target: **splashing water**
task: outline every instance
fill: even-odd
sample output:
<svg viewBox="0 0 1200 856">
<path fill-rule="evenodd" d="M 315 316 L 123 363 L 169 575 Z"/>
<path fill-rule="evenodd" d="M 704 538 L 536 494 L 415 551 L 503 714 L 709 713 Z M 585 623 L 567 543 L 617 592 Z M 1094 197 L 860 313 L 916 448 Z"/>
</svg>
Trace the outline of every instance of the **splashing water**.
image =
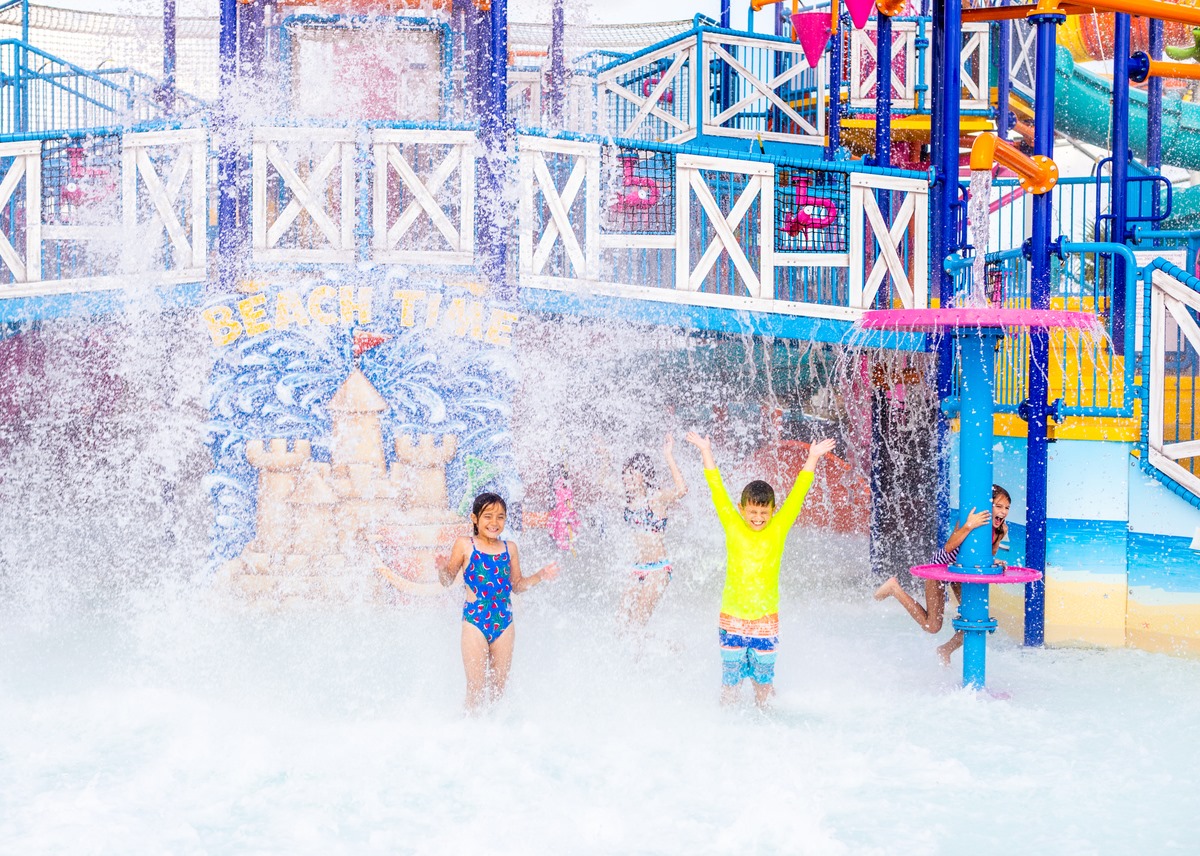
<svg viewBox="0 0 1200 856">
<path fill-rule="evenodd" d="M 992 182 L 992 173 L 988 170 L 977 170 L 971 172 L 968 211 L 968 218 L 971 240 L 975 250 L 972 267 L 972 278 L 970 291 L 960 296 L 960 307 L 984 307 L 990 305 L 987 289 L 985 268 L 989 236 L 990 197 Z"/>
</svg>

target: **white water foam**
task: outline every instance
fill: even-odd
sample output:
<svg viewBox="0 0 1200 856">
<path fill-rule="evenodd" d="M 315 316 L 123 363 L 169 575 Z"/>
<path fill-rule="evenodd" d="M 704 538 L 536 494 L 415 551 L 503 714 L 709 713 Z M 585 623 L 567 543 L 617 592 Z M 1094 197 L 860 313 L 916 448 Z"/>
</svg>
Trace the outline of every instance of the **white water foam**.
<svg viewBox="0 0 1200 856">
<path fill-rule="evenodd" d="M 1109 853 L 1188 852 L 1200 833 L 1193 795 L 1200 745 L 1200 663 L 1129 650 L 1032 650 L 995 636 L 989 648 L 989 684 L 1008 700 L 959 689 L 959 670 L 939 667 L 928 637 L 891 601 L 876 605 L 855 569 L 865 561 L 861 541 L 798 532 L 788 547 L 776 705 L 764 716 L 749 705 L 720 709 L 715 619 L 721 582 L 719 544 L 685 552 L 640 660 L 614 634 L 614 593 L 568 556 L 560 582 L 537 589 L 518 603 L 516 660 L 508 697 L 481 720 L 463 718 L 457 603 L 264 613 L 217 602 L 203 589 L 143 595 L 118 608 L 35 622 L 6 609 L 0 633 L 0 853 L 101 853 L 675 854 L 682 853 L 927 854 L 963 852 Z M 528 538 L 526 563 L 544 558 L 550 547 Z"/>
</svg>

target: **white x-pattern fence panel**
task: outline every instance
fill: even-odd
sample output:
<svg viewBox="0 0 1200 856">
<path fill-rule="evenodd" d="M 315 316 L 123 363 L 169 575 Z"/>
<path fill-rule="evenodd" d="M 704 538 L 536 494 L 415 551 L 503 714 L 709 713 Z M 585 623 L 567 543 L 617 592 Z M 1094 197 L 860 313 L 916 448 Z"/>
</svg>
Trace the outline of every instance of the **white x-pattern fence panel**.
<svg viewBox="0 0 1200 856">
<path fill-rule="evenodd" d="M 473 262 L 474 246 L 477 141 L 472 132 L 377 129 L 372 138 L 374 159 L 372 221 L 373 230 L 372 255 L 375 260 L 385 262 L 468 265 Z M 444 189 L 457 176 L 457 194 L 449 193 Z M 403 208 L 393 211 L 392 199 L 399 199 Z"/>
<path fill-rule="evenodd" d="M 542 127 L 543 117 L 545 106 L 545 97 L 542 71 L 535 69 L 510 69 L 507 76 L 509 113 L 518 127 Z"/>
<path fill-rule="evenodd" d="M 705 135 L 737 137 L 747 139 L 761 138 L 799 144 L 824 145 L 826 119 L 825 96 L 827 77 L 824 56 L 817 64 L 816 91 L 804 91 L 805 98 L 818 106 L 810 117 L 799 112 L 778 92 L 810 69 L 801 46 L 752 38 L 705 33 L 701 68 L 719 68 L 722 61 L 729 68 L 732 91 L 740 96 L 723 108 L 715 97 L 710 75 L 703 75 L 701 93 Z M 744 127 L 725 127 L 724 123 L 737 118 L 743 112 L 757 113 L 774 112 L 781 125 L 790 125 L 794 130 L 787 132 L 757 127 L 755 123 L 746 123 Z M 758 53 L 754 66 L 774 69 L 776 56 L 783 59 L 784 71 L 764 77 L 747 67 L 751 53 Z"/>
<path fill-rule="evenodd" d="M 963 43 L 960 56 L 963 97 L 961 104 L 961 109 L 980 110 L 990 109 L 989 70 L 989 47 L 990 25 L 986 23 L 969 23 L 963 25 Z M 932 49 L 927 54 L 932 60 Z"/>
<path fill-rule="evenodd" d="M 916 105 L 917 87 L 923 81 L 918 78 L 918 71 L 922 75 L 924 85 L 931 86 L 933 79 L 933 51 L 927 47 L 918 51 L 918 30 L 915 22 L 893 22 L 893 62 L 892 77 L 893 99 L 903 105 Z M 984 110 L 989 109 L 989 25 L 985 23 L 965 23 L 962 28 L 963 40 L 960 53 L 960 65 L 962 92 L 961 109 Z M 862 31 L 852 31 L 850 38 L 849 98 L 852 108 L 873 108 L 875 103 L 876 61 L 876 22 L 871 20 Z M 897 57 L 904 56 L 903 69 L 897 69 Z M 927 93 L 925 109 L 931 107 Z"/>
<path fill-rule="evenodd" d="M 252 225 L 254 260 L 268 262 L 349 262 L 354 260 L 354 189 L 355 185 L 353 128 L 299 128 L 255 128 L 252 145 Z M 286 241 L 286 236 L 299 232 L 300 238 Z"/>
<path fill-rule="evenodd" d="M 850 180 L 850 273 L 849 306 L 854 310 L 870 309 L 886 275 L 891 278 L 894 295 L 899 296 L 903 308 L 925 308 L 928 304 L 928 185 L 921 180 L 899 177 L 853 173 Z M 882 214 L 876 198 L 876 190 L 893 191 L 891 223 Z M 863 276 L 869 259 L 870 275 Z M 871 239 L 866 239 L 869 226 Z M 906 249 L 909 263 L 905 261 Z"/>
<path fill-rule="evenodd" d="M 122 218 L 125 268 L 132 270 L 165 269 L 193 278 L 204 278 L 207 255 L 207 141 L 204 129 L 125 134 L 122 140 Z M 166 174 L 160 173 L 156 155 Z M 166 252 L 162 252 L 164 234 L 166 238 Z"/>
<path fill-rule="evenodd" d="M 1036 83 L 1036 40 L 1037 28 L 1023 20 L 1015 20 L 1010 23 L 1012 37 L 1010 43 L 1009 69 L 1010 79 L 1013 90 L 1032 100 Z"/>
<path fill-rule="evenodd" d="M 774 164 L 706 157 L 681 155 L 677 158 L 676 217 L 676 288 L 697 293 L 722 253 L 728 255 L 748 296 L 761 299 L 774 299 Z M 748 176 L 747 182 L 728 213 L 723 212 L 703 174 L 705 170 L 738 173 Z M 714 235 L 693 268 L 691 260 L 691 207 L 693 195 L 700 205 L 702 219 L 710 224 Z M 758 228 L 759 266 L 756 272 L 736 233 L 757 200 L 759 215 Z"/>
<path fill-rule="evenodd" d="M 694 138 L 697 132 L 694 99 L 688 91 L 696 72 L 696 39 L 690 36 L 670 43 L 656 50 L 636 57 L 597 76 L 596 82 L 601 102 L 609 105 L 615 126 L 606 130 L 614 136 L 629 139 L 642 139 L 677 144 Z M 655 70 L 665 62 L 666 70 Z M 685 75 L 685 69 L 690 71 L 691 76 Z"/>
<path fill-rule="evenodd" d="M 1196 355 L 1200 358 L 1200 329 L 1191 313 L 1200 313 L 1200 294 L 1164 271 L 1155 269 L 1152 276 L 1150 348 L 1148 454 L 1149 463 L 1196 495 L 1200 497 L 1200 478 L 1178 462 L 1200 457 L 1200 437 L 1174 438 L 1168 443 L 1165 431 L 1166 399 L 1166 346 L 1170 319 Z"/>
<path fill-rule="evenodd" d="M 519 266 L 521 274 L 528 277 L 546 276 L 547 264 L 557 246 L 561 246 L 567 259 L 567 269 L 572 279 L 595 280 L 599 275 L 600 174 L 600 146 L 596 144 L 522 136 L 519 140 L 521 187 L 519 238 Z M 560 189 L 550 168 L 547 155 L 560 163 L 564 158 L 571 162 L 570 170 Z M 583 222 L 571 218 L 582 193 Z M 544 222 L 536 215 L 543 210 L 549 213 Z"/>
<path fill-rule="evenodd" d="M 877 54 L 877 21 L 872 18 L 862 30 L 852 30 L 850 40 L 849 102 L 852 107 L 871 108 L 875 106 Z M 892 24 L 892 58 L 891 83 L 893 104 L 898 107 L 915 109 L 919 67 L 917 61 L 917 22 L 899 21 Z"/>
<path fill-rule="evenodd" d="M 9 205 L 18 192 L 18 188 L 24 179 L 24 194 L 23 205 L 16 206 L 17 211 L 23 211 L 23 217 L 7 219 L 0 234 L 0 261 L 10 272 L 15 283 L 39 282 L 41 275 L 41 142 L 35 141 L 0 144 L 0 159 L 13 159 L 0 182 L 0 210 Z"/>
</svg>

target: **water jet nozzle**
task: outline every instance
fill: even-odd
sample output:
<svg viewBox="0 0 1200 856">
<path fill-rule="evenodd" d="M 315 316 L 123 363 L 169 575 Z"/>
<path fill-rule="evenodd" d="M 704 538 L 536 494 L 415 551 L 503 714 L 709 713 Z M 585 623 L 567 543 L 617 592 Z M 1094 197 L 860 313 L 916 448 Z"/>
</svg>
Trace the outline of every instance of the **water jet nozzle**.
<svg viewBox="0 0 1200 856">
<path fill-rule="evenodd" d="M 1051 158 L 1042 155 L 1026 156 L 1011 144 L 1001 139 L 995 133 L 983 133 L 976 138 L 972 146 L 969 164 L 972 171 L 989 171 L 994 164 L 999 164 L 1016 173 L 1023 189 L 1036 195 L 1041 195 L 1051 190 L 1058 182 L 1058 167 Z"/>
</svg>

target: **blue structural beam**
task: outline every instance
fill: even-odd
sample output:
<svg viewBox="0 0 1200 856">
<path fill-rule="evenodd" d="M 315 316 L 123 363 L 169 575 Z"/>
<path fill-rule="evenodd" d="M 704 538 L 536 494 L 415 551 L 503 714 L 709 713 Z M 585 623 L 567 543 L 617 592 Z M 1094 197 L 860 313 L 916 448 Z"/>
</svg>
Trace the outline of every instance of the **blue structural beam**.
<svg viewBox="0 0 1200 856">
<path fill-rule="evenodd" d="M 993 412 L 995 349 L 1002 332 L 994 328 L 956 330 L 954 341 L 959 351 L 961 408 L 959 509 L 964 516 L 972 509 L 990 509 L 993 478 L 993 449 L 994 443 Z M 997 625 L 989 613 L 989 584 L 963 583 L 959 614 L 953 621 L 954 629 L 963 632 L 963 686 L 983 688 L 986 677 L 986 637 Z M 957 563 L 949 568 L 956 573 L 981 575 L 992 573 L 994 567 L 991 549 L 991 526 L 983 526 L 970 532 L 959 550 Z"/>
<path fill-rule="evenodd" d="M 930 206 L 931 216 L 929 269 L 930 295 L 949 307 L 953 298 L 953 279 L 945 267 L 945 260 L 957 250 L 959 206 L 958 174 L 959 162 L 960 108 L 958 94 L 961 90 L 961 0 L 933 0 L 929 10 L 933 20 L 931 49 L 932 53 L 933 84 L 930 96 L 931 120 L 931 159 L 934 178 L 930 188 Z M 938 396 L 943 402 L 953 394 L 953 357 L 951 337 L 937 337 Z M 949 476 L 945 458 L 938 462 L 938 504 L 939 540 L 943 540 L 949 531 Z M 949 421 L 939 407 L 938 428 L 939 448 L 944 448 L 950 437 Z"/>
<path fill-rule="evenodd" d="M 218 289 L 223 292 L 232 291 L 237 273 L 236 260 L 239 247 L 236 216 L 239 155 L 231 106 L 234 101 L 234 89 L 237 67 L 237 0 L 220 0 L 219 34 L 220 108 L 216 117 L 217 135 L 218 198 L 217 203 Z"/>
<path fill-rule="evenodd" d="M 1149 168 L 1156 172 L 1161 172 L 1162 162 L 1162 120 L 1163 98 L 1163 78 L 1155 76 L 1147 81 L 1147 126 L 1146 161 Z M 1161 61 L 1164 50 L 1164 26 L 1162 20 L 1150 20 L 1149 25 L 1149 55 L 1152 61 Z M 1159 194 L 1155 191 L 1152 201 L 1152 215 L 1157 218 L 1161 213 Z"/>
<path fill-rule="evenodd" d="M 161 101 L 164 112 L 170 115 L 174 110 L 176 83 L 176 0 L 163 0 L 163 40 L 164 44 L 163 61 L 163 81 L 161 89 Z"/>
<path fill-rule="evenodd" d="M 837 344 L 852 340 L 857 347 L 921 352 L 924 347 L 925 335 L 916 333 L 854 330 L 853 322 L 834 319 L 779 313 L 742 311 L 733 308 L 717 307 L 583 291 L 573 292 L 525 286 L 520 292 L 519 302 L 522 309 L 537 312 L 577 315 L 621 321 L 626 323 L 764 336 Z"/>
<path fill-rule="evenodd" d="M 1108 240 L 1115 243 L 1125 243 L 1128 238 L 1128 221 L 1127 198 L 1130 150 L 1129 127 L 1130 85 L 1128 70 L 1130 55 L 1130 15 L 1116 12 L 1114 32 L 1114 66 L 1112 114 L 1110 207 L 1112 232 Z M 1111 323 L 1111 336 L 1116 354 L 1124 355 L 1124 335 L 1126 304 L 1124 294 L 1118 289 L 1112 294 Z M 1116 282 L 1124 281 L 1124 260 L 1119 258 L 1114 261 Z"/>
<path fill-rule="evenodd" d="M 830 46 L 829 73 L 829 108 L 827 112 L 827 142 L 826 157 L 831 160 L 836 158 L 840 149 L 841 93 L 842 50 L 843 38 L 841 26 L 833 35 Z"/>
<path fill-rule="evenodd" d="M 1009 131 L 1012 127 L 1012 117 L 1010 108 L 1011 80 L 1010 70 L 1011 36 L 1011 21 L 1005 20 L 999 22 L 997 51 L 999 56 L 997 67 L 997 104 L 996 117 L 997 133 L 1000 138 L 1007 141 Z"/>
<path fill-rule="evenodd" d="M 1028 380 L 1029 397 L 1023 408 L 1028 425 L 1027 454 L 1027 528 L 1026 565 L 1044 574 L 1047 542 L 1046 518 L 1047 508 L 1049 357 L 1049 331 L 1043 327 L 1030 330 L 1030 356 Z M 1028 21 L 1036 27 L 1035 63 L 1035 128 L 1034 153 L 1049 157 L 1053 156 L 1056 27 L 1066 19 L 1059 12 L 1031 15 Z M 1034 195 L 1032 209 L 1032 225 L 1028 251 L 1031 264 L 1030 295 L 1032 309 L 1050 309 L 1050 277 L 1052 210 L 1052 194 Z M 1040 580 L 1026 584 L 1024 643 L 1038 647 L 1044 643 L 1044 583 Z"/>
<path fill-rule="evenodd" d="M 885 167 L 891 166 L 891 120 L 892 110 L 891 87 L 892 57 L 892 18 L 880 12 L 877 16 L 876 103 L 875 154 L 875 165 Z M 889 211 L 882 210 L 885 220 L 890 220 Z"/>
</svg>

